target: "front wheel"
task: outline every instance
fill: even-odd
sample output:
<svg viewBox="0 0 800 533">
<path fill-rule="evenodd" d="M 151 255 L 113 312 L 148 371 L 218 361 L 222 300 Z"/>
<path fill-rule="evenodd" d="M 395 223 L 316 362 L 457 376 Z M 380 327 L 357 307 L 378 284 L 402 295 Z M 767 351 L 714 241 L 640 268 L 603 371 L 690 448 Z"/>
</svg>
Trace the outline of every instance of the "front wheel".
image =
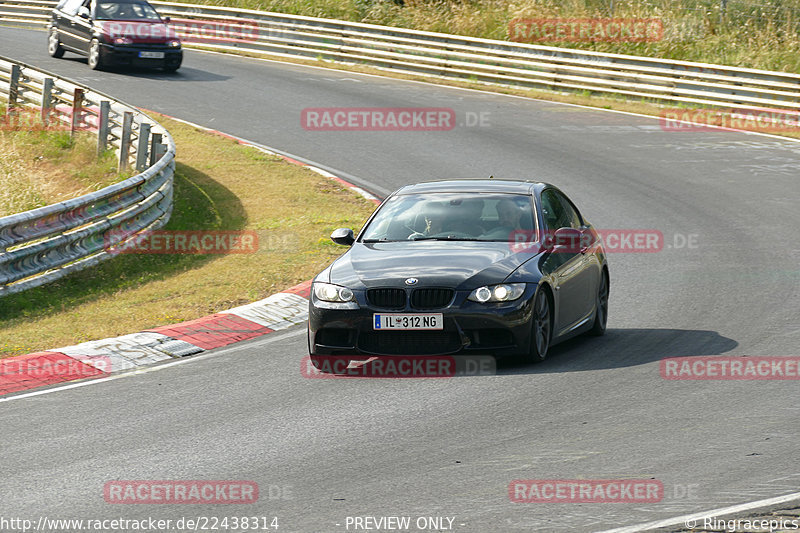
<svg viewBox="0 0 800 533">
<path fill-rule="evenodd" d="M 52 28 L 49 34 L 48 39 L 48 49 L 49 55 L 55 58 L 60 58 L 64 56 L 65 51 L 61 44 L 59 39 L 58 32 L 55 28 Z"/>
<path fill-rule="evenodd" d="M 529 362 L 540 362 L 545 360 L 550 345 L 552 332 L 551 324 L 552 318 L 552 314 L 548 297 L 545 289 L 540 287 L 535 296 L 533 311 L 531 344 L 529 354 Z"/>
<path fill-rule="evenodd" d="M 93 39 L 91 42 L 89 51 L 88 62 L 89 67 L 94 70 L 98 70 L 103 67 L 103 63 L 101 49 L 98 39 Z"/>
<path fill-rule="evenodd" d="M 592 328 L 590 331 L 592 335 L 599 336 L 605 335 L 608 312 L 609 285 L 607 273 L 604 270 L 601 274 L 601 280 L 596 299 L 596 311 L 594 323 Z"/>
<path fill-rule="evenodd" d="M 164 66 L 163 68 L 165 72 L 173 72 L 177 71 L 180 67 L 182 63 L 182 58 L 177 61 L 173 63 Z"/>
</svg>

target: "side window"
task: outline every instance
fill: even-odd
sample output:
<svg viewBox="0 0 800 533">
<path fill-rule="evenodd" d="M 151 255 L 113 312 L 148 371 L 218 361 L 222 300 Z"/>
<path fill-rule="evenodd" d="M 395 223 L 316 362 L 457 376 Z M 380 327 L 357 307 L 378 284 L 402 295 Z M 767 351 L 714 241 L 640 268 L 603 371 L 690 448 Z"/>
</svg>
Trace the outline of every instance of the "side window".
<svg viewBox="0 0 800 533">
<path fill-rule="evenodd" d="M 64 4 L 62 10 L 68 15 L 73 15 L 77 14 L 78 8 L 83 4 L 83 0 L 67 0 Z"/>
<path fill-rule="evenodd" d="M 560 196 L 554 189 L 546 189 L 541 193 L 542 214 L 546 228 L 552 230 L 556 230 L 562 227 L 571 227 L 571 220 L 561 201 Z"/>
<path fill-rule="evenodd" d="M 555 195 L 559 197 L 566 213 L 566 217 L 569 222 L 569 226 L 576 229 L 580 229 L 582 225 L 581 218 L 580 216 L 569 200 L 564 196 L 554 191 Z"/>
</svg>

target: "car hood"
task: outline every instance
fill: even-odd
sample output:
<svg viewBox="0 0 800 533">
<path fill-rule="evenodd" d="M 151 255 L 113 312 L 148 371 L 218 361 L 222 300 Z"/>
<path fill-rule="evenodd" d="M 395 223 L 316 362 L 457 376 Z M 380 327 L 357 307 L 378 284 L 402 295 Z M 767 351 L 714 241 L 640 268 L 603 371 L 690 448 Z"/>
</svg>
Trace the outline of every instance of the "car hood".
<svg viewBox="0 0 800 533">
<path fill-rule="evenodd" d="M 406 287 L 405 280 L 412 277 L 418 279 L 417 287 L 450 287 L 469 291 L 483 285 L 502 282 L 523 263 L 535 255 L 530 253 L 514 253 L 507 242 L 417 241 L 367 244 L 355 242 L 350 250 L 332 264 L 329 271 L 330 282 L 354 288 Z"/>
<path fill-rule="evenodd" d="M 163 22 L 137 21 L 122 20 L 118 21 L 110 20 L 95 21 L 95 23 L 99 27 L 103 34 L 113 39 L 119 37 L 125 37 L 130 38 L 136 43 L 165 43 L 166 41 L 178 38 L 176 32 Z"/>
</svg>

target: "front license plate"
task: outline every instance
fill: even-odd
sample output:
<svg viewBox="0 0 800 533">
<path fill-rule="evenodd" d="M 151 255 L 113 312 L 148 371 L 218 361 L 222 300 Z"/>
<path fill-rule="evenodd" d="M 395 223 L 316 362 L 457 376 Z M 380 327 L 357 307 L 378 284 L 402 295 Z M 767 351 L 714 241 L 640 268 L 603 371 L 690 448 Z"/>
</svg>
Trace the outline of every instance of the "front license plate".
<svg viewBox="0 0 800 533">
<path fill-rule="evenodd" d="M 443 330 L 443 315 L 439 313 L 437 314 L 374 314 L 373 326 L 374 330 Z"/>
<path fill-rule="evenodd" d="M 139 57 L 142 58 L 159 59 L 163 59 L 164 57 L 164 52 L 146 51 L 140 51 L 139 53 Z"/>
</svg>

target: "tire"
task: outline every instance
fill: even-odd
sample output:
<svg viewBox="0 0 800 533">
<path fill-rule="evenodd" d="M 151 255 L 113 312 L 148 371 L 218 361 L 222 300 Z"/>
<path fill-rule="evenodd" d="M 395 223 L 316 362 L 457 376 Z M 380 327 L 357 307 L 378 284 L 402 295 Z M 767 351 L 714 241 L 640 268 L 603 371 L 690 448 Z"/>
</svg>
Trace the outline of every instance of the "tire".
<svg viewBox="0 0 800 533">
<path fill-rule="evenodd" d="M 166 72 L 173 72 L 177 71 L 180 67 L 182 63 L 182 59 L 177 62 L 177 63 L 170 65 L 165 65 L 162 69 Z"/>
<path fill-rule="evenodd" d="M 102 51 L 98 39 L 93 39 L 90 44 L 88 59 L 88 63 L 89 67 L 93 70 L 100 70 L 104 65 L 102 55 Z"/>
<path fill-rule="evenodd" d="M 58 35 L 58 31 L 53 27 L 50 31 L 48 38 L 48 51 L 50 56 L 56 58 L 60 58 L 64 56 L 65 50 L 61 45 Z"/>
<path fill-rule="evenodd" d="M 544 361 L 548 352 L 552 338 L 552 311 L 546 289 L 540 287 L 537 291 L 534 301 L 533 309 L 531 341 L 528 362 L 533 363 Z"/>
<path fill-rule="evenodd" d="M 608 311 L 609 281 L 607 272 L 604 269 L 601 275 L 601 280 L 596 299 L 596 311 L 594 323 L 590 332 L 593 336 L 601 336 L 605 334 L 606 330 Z"/>
</svg>

